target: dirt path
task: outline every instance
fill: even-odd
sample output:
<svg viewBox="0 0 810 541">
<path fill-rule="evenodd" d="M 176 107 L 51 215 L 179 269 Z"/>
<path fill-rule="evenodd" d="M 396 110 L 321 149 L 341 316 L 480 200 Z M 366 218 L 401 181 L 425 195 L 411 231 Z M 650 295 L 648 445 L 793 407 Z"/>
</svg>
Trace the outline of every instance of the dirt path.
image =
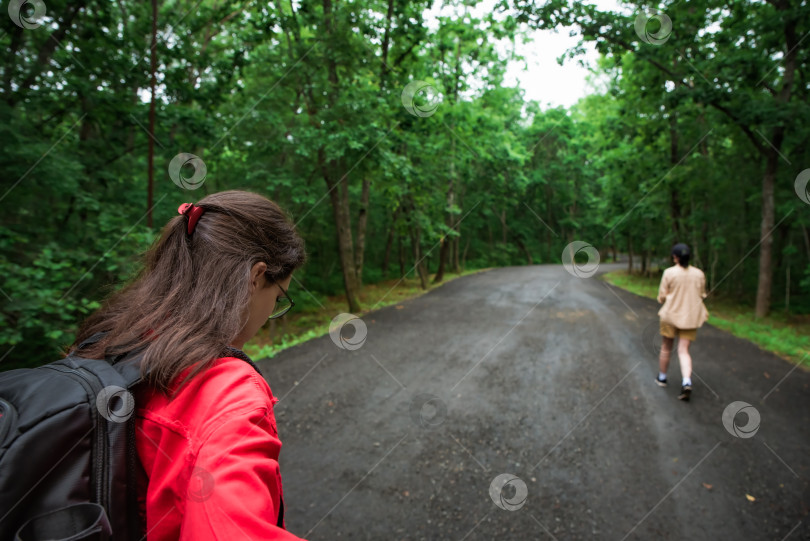
<svg viewBox="0 0 810 541">
<path fill-rule="evenodd" d="M 677 401 L 680 374 L 676 358 L 670 369 L 670 386 L 662 390 L 652 382 L 657 371 L 657 304 L 596 280 L 574 278 L 558 265 L 499 269 L 458 279 L 421 297 L 365 316 L 367 338 L 357 350 L 340 349 L 328 336 L 297 346 L 260 365 L 276 396 L 282 399 L 275 411 L 283 447 L 281 459 L 288 529 L 311 540 L 358 539 L 390 540 L 597 539 L 810 539 L 810 374 L 742 340 L 707 325 L 692 348 L 695 389 L 690 404 Z M 736 400 L 750 404 L 762 421 L 752 437 L 735 437 L 723 426 L 723 411 Z M 518 477 L 495 492 L 500 508 L 490 496 L 492 482 L 503 473 Z M 738 428 L 747 424 L 745 413 L 735 416 Z M 602 271 L 623 267 L 603 264 Z"/>
</svg>

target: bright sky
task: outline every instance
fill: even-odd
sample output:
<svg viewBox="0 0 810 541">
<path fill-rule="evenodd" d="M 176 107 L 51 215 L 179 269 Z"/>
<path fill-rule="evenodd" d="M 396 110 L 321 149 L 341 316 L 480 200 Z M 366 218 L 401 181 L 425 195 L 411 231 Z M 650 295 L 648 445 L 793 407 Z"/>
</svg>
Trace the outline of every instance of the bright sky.
<svg viewBox="0 0 810 541">
<path fill-rule="evenodd" d="M 557 58 L 563 55 L 565 51 L 576 46 L 579 38 L 568 36 L 568 30 L 563 29 L 558 32 L 546 31 L 535 31 L 530 34 L 532 41 L 528 43 L 517 43 L 516 52 L 525 58 L 525 62 L 511 62 L 506 72 L 506 83 L 519 85 L 525 92 L 526 99 L 538 101 L 544 109 L 561 105 L 568 107 L 587 94 L 586 78 L 590 72 L 578 63 L 582 58 L 591 66 L 598 56 L 592 44 L 585 44 L 587 54 L 576 59 L 565 59 L 562 66 L 557 62 Z"/>
<path fill-rule="evenodd" d="M 556 60 L 578 43 L 579 38 L 569 36 L 570 29 L 561 28 L 557 31 L 532 31 L 528 35 L 531 41 L 526 42 L 520 41 L 516 44 L 516 53 L 524 57 L 525 62 L 511 62 L 507 70 L 506 82 L 511 85 L 518 84 L 525 92 L 526 99 L 538 101 L 543 107 L 570 106 L 590 92 L 585 78 L 590 74 L 587 68 L 579 65 L 579 60 L 584 60 L 589 65 L 593 66 L 598 56 L 592 43 L 585 43 L 586 54 L 575 59 L 566 59 L 561 67 Z M 437 0 L 427 17 L 429 27 L 434 30 L 438 24 L 429 17 L 440 14 L 450 16 L 453 10 L 442 6 L 442 0 Z M 472 11 L 473 16 L 480 16 L 493 10 L 496 0 L 483 0 Z M 593 2 L 602 10 L 621 11 L 618 0 L 597 0 Z"/>
</svg>

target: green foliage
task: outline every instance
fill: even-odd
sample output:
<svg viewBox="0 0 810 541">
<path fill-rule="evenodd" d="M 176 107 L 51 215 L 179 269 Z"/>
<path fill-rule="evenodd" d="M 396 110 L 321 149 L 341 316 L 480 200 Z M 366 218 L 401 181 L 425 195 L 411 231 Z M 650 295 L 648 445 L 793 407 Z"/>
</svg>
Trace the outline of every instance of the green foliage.
<svg viewBox="0 0 810 541">
<path fill-rule="evenodd" d="M 285 335 L 278 342 L 271 344 L 259 345 L 250 343 L 245 346 L 244 350 L 251 358 L 258 359 L 262 359 L 271 358 L 281 351 L 290 347 L 303 343 L 307 341 L 324 335 L 329 332 L 329 325 L 322 325 L 309 330 L 302 334 L 291 337 Z"/>
<path fill-rule="evenodd" d="M 38 29 L 23 29 L 0 17 L 3 75 L 0 87 L 1 200 L 5 211 L 0 218 L 0 355 L 25 342 L 25 360 L 16 348 L 2 364 L 49 362 L 71 340 L 82 318 L 139 269 L 138 257 L 181 204 L 224 189 L 250 189 L 276 200 L 289 212 L 307 243 L 309 263 L 296 277 L 291 293 L 304 312 L 317 308 L 346 284 L 336 230 L 340 209 L 352 252 L 359 252 L 359 216 L 366 211 L 363 283 L 416 275 L 417 264 L 435 273 L 443 256 L 446 272 L 503 265 L 559 263 L 564 247 L 574 240 L 587 240 L 603 252 L 630 252 L 647 264 L 664 259 L 675 240 L 688 242 L 715 292 L 752 302 L 759 277 L 756 252 L 761 240 L 763 157 L 774 134 L 781 133 L 774 181 L 773 298 L 789 296 L 791 311 L 810 313 L 810 212 L 792 189 L 802 164 L 808 163 L 808 47 L 785 47 L 786 25 L 800 38 L 810 31 L 809 7 L 795 2 L 670 3 L 661 7 L 675 23 L 673 35 L 661 47 L 641 42 L 633 30 L 634 4 L 624 13 L 601 12 L 594 5 L 556 0 L 542 3 L 503 1 L 507 10 L 476 17 L 472 2 L 448 2 L 437 20 L 426 21 L 427 1 L 353 2 L 166 1 L 158 3 L 154 134 L 149 134 L 151 7 L 148 2 L 52 1 L 47 2 L 48 17 Z M 529 26 L 574 27 L 603 54 L 593 76 L 600 88 L 570 108 L 543 108 L 503 81 L 513 40 Z M 197 191 L 183 190 L 167 174 L 168 163 L 181 151 L 201 156 L 209 173 Z M 147 148 L 154 139 L 153 227 L 148 227 Z M 439 100 L 424 92 L 413 97 L 418 116 L 403 107 L 403 88 L 422 80 Z M 371 183 L 367 206 L 362 202 L 362 181 Z M 800 76 L 786 80 L 787 59 Z"/>
</svg>

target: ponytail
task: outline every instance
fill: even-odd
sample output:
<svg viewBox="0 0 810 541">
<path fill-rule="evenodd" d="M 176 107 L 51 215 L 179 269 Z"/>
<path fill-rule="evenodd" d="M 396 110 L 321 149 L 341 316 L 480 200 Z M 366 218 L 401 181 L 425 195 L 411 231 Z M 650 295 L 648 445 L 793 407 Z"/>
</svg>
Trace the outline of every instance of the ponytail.
<svg viewBox="0 0 810 541">
<path fill-rule="evenodd" d="M 82 350 L 83 356 L 97 358 L 112 356 L 145 347 L 141 368 L 143 376 L 156 387 L 166 392 L 180 373 L 193 366 L 189 379 L 209 366 L 212 361 L 222 356 L 247 322 L 250 294 L 249 283 L 250 269 L 257 262 L 266 262 L 270 279 L 282 281 L 305 262 L 304 244 L 291 222 L 275 203 L 260 195 L 243 191 L 226 191 L 206 196 L 196 205 L 203 209 L 194 227 L 189 227 L 189 215 L 174 216 L 163 228 L 160 237 L 146 255 L 142 269 L 132 282 L 106 300 L 103 306 L 83 323 L 73 347 L 97 332 L 107 331 L 106 337 Z"/>
</svg>

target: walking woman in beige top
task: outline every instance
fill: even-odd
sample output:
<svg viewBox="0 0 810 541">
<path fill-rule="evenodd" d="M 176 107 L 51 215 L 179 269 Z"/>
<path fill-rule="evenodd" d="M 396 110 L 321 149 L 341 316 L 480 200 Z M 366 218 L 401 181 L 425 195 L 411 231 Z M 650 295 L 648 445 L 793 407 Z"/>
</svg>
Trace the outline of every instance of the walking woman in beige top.
<svg viewBox="0 0 810 541">
<path fill-rule="evenodd" d="M 675 264 L 664 271 L 658 293 L 658 302 L 664 304 L 658 313 L 660 320 L 660 333 L 663 337 L 659 360 L 659 374 L 655 382 L 662 387 L 667 386 L 667 373 L 675 336 L 679 337 L 678 354 L 682 377 L 682 388 L 678 398 L 685 401 L 690 399 L 692 388 L 691 376 L 692 362 L 689 350 L 690 344 L 696 340 L 697 330 L 708 318 L 708 312 L 702 300 L 707 296 L 705 288 L 705 275 L 701 270 L 689 265 L 690 251 L 688 245 L 679 243 L 672 247 L 672 257 Z"/>
</svg>

